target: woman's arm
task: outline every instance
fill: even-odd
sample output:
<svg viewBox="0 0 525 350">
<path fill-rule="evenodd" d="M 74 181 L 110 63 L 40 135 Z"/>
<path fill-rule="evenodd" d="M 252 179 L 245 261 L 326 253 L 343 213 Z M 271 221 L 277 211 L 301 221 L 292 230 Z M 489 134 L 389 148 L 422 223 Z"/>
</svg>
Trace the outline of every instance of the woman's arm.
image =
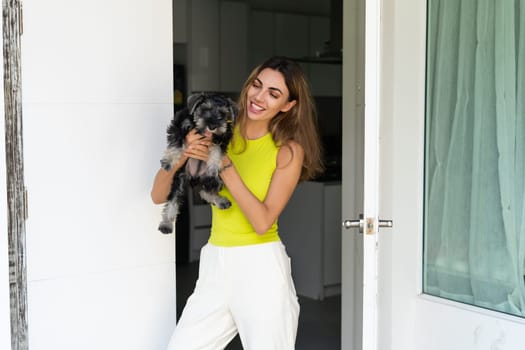
<svg viewBox="0 0 525 350">
<path fill-rule="evenodd" d="M 174 174 L 185 164 L 188 158 L 193 158 L 206 161 L 208 157 L 208 147 L 212 141 L 208 138 L 205 138 L 194 130 L 193 130 L 186 136 L 185 143 L 187 146 L 185 152 L 171 170 L 167 172 L 164 168 L 159 169 L 155 177 L 151 193 L 152 203 L 159 204 L 165 203 L 170 192 Z"/>
<path fill-rule="evenodd" d="M 289 200 L 299 180 L 304 156 L 304 151 L 298 143 L 290 142 L 289 147 L 285 146 L 281 147 L 277 156 L 277 165 L 272 178 L 266 197 L 262 202 L 256 197 L 251 192 L 243 182 L 240 176 L 234 167 L 228 165 L 232 163 L 226 156 L 223 162 L 223 171 L 221 171 L 221 176 L 226 186 L 253 227 L 257 234 L 264 234 L 271 227 L 282 211 Z"/>
</svg>

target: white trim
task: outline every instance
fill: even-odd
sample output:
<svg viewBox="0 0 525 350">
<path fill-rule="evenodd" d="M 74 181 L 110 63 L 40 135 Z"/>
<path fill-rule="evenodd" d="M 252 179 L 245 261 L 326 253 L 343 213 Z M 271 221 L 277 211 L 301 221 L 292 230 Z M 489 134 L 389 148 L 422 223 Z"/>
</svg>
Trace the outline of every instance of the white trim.
<svg viewBox="0 0 525 350">
<path fill-rule="evenodd" d="M 378 318 L 378 262 L 377 239 L 379 180 L 378 165 L 379 159 L 379 127 L 380 105 L 380 38 L 381 34 L 380 9 L 380 0 L 367 0 L 365 6 L 365 111 L 364 184 L 364 232 L 363 247 L 364 251 L 363 264 L 363 331 L 362 349 L 373 350 L 377 349 Z M 367 218 L 373 218 L 373 232 L 367 235 Z"/>
<path fill-rule="evenodd" d="M 496 318 L 501 320 L 506 321 L 512 322 L 519 325 L 525 325 L 525 318 L 520 317 L 494 310 L 486 309 L 475 305 L 463 303 L 449 299 L 428 294 L 420 294 L 418 297 L 421 301 L 444 305 L 445 306 L 477 314 L 488 317 Z"/>
<path fill-rule="evenodd" d="M 420 124 L 419 136 L 420 150 L 418 157 L 418 182 L 417 186 L 418 190 L 417 203 L 418 212 L 417 219 L 417 226 L 418 230 L 417 237 L 417 256 L 418 260 L 417 267 L 417 276 L 416 280 L 417 284 L 416 289 L 418 294 L 423 293 L 424 253 L 424 226 L 425 194 L 425 149 L 426 105 L 426 92 L 425 93 L 424 99 L 420 113 L 423 120 Z M 419 85 L 422 91 L 426 91 L 426 39 L 426 34 L 424 40 L 424 51 L 423 55 L 424 59 L 423 68 L 423 72 L 417 76 L 423 78 L 419 81 Z"/>
</svg>

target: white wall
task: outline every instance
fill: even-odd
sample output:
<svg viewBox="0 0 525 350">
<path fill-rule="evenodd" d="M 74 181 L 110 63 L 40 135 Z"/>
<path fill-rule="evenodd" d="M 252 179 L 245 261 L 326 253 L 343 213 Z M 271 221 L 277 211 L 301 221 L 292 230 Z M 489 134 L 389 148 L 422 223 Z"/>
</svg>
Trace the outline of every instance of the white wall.
<svg viewBox="0 0 525 350">
<path fill-rule="evenodd" d="M 165 143 L 165 128 L 172 115 L 172 43 L 171 0 L 94 0 L 90 1 L 54 0 L 26 0 L 24 4 L 23 69 L 25 177 L 29 195 L 29 218 L 27 223 L 29 339 L 30 350 L 67 349 L 164 349 L 175 324 L 175 256 L 174 235 L 162 235 L 156 230 L 161 211 L 151 203 L 149 192 Z"/>
</svg>

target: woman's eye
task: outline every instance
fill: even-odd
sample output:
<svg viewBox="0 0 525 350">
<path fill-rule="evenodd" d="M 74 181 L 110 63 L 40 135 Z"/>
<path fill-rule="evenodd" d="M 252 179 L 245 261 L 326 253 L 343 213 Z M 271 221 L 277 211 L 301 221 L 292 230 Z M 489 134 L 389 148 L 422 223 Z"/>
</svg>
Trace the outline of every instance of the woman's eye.
<svg viewBox="0 0 525 350">
<path fill-rule="evenodd" d="M 271 94 L 271 97 L 275 98 L 273 99 L 278 99 L 279 97 L 279 96 L 275 94 Z"/>
</svg>

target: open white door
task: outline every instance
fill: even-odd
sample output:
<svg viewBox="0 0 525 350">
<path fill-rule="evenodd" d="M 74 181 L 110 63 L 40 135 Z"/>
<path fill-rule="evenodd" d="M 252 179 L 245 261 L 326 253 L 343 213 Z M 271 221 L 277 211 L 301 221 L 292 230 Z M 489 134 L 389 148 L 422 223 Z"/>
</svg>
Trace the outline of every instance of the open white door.
<svg viewBox="0 0 525 350">
<path fill-rule="evenodd" d="M 347 237 L 346 241 L 354 243 L 353 252 L 348 249 L 349 245 L 343 239 L 343 255 L 347 257 L 346 263 L 351 262 L 348 266 L 343 265 L 343 317 L 342 324 L 343 330 L 342 349 L 361 349 L 374 350 L 378 348 L 378 306 L 377 302 L 378 284 L 378 230 L 380 226 L 392 227 L 391 220 L 380 220 L 378 208 L 379 190 L 379 161 L 380 91 L 380 1 L 371 0 L 363 3 L 353 2 L 351 7 L 356 24 L 349 30 L 343 32 L 346 37 L 353 37 L 353 41 L 348 40 L 349 46 L 353 48 L 355 64 L 351 63 L 347 56 L 344 63 L 355 68 L 355 84 L 345 78 L 344 95 L 349 90 L 353 92 L 356 99 L 353 104 L 347 103 L 344 109 L 353 117 L 345 118 L 345 141 L 352 140 L 352 144 L 344 148 L 346 165 L 343 180 L 343 211 L 343 217 L 348 218 L 348 208 L 353 207 L 347 202 L 354 200 L 358 203 L 354 208 L 354 218 L 345 220 L 343 224 L 345 229 L 355 229 L 347 233 L 343 232 L 344 236 L 355 235 L 353 239 Z M 354 269 L 354 280 L 349 283 L 347 276 L 351 273 L 349 266 Z M 353 340 L 345 336 L 347 329 L 353 329 Z M 344 307 L 353 303 L 355 315 L 349 315 L 349 308 Z M 353 197 L 348 195 L 350 186 L 356 186 Z M 364 70 L 364 95 L 361 94 L 363 84 L 359 84 Z M 350 159 L 355 166 L 351 167 Z M 364 97 L 364 107 L 361 101 Z M 351 133 L 355 137 L 348 137 Z M 364 61 L 359 59 L 364 56 Z M 355 209 L 359 212 L 357 216 Z"/>
<path fill-rule="evenodd" d="M 507 242 L 500 257 L 495 260 L 488 255 L 500 247 L 496 240 L 488 246 L 479 261 L 474 260 L 483 242 L 477 235 L 499 219 L 496 211 L 474 212 L 476 205 L 492 202 L 485 197 L 492 183 L 511 173 L 502 171 L 502 159 L 507 153 L 500 150 L 505 141 L 514 138 L 498 135 L 505 126 L 499 123 L 498 108 L 482 105 L 490 99 L 489 90 L 506 97 L 502 104 L 509 103 L 512 93 L 501 84 L 491 83 L 490 89 L 479 77 L 495 76 L 499 79 L 518 76 L 504 71 L 515 67 L 524 72 L 523 39 L 514 51 L 507 49 L 517 43 L 512 36 L 524 38 L 524 11 L 510 2 L 475 1 L 446 3 L 441 1 L 418 2 L 401 0 L 394 3 L 383 2 L 382 21 L 380 144 L 380 215 L 392 216 L 395 224 L 393 229 L 379 234 L 379 258 L 378 329 L 379 349 L 522 349 L 525 342 L 525 325 L 522 303 L 513 301 L 523 299 L 523 258 L 522 233 L 516 234 L 514 242 Z M 516 284 L 507 289 L 489 287 L 506 282 L 502 277 L 511 264 L 500 263 L 512 255 L 519 250 L 514 268 L 517 275 Z M 470 270 L 468 274 L 459 259 L 432 257 L 439 246 L 442 250 L 453 247 L 467 256 Z M 457 222 L 457 226 L 442 226 L 440 236 L 441 244 L 436 245 L 431 236 L 437 229 L 432 218 L 439 215 L 445 223 Z M 431 183 L 436 180 L 432 166 L 437 163 L 446 167 L 445 186 L 441 188 Z M 449 210 L 439 214 L 434 203 L 435 193 L 439 194 L 447 192 L 452 204 L 444 204 Z M 466 133 L 455 138 L 453 133 L 435 136 L 434 132 L 445 130 L 439 121 L 454 119 L 449 128 L 456 133 L 463 129 Z M 458 292 L 459 282 L 452 289 L 449 284 L 452 274 L 455 280 L 465 281 L 473 290 Z M 438 143 L 447 145 L 448 151 L 445 157 L 436 160 L 433 154 Z M 473 170 L 479 162 L 490 162 L 486 169 L 500 169 L 500 174 Z M 482 136 L 472 136 L 469 132 L 480 132 L 479 122 L 495 124 Z M 470 175 L 463 185 L 456 187 L 458 177 L 464 178 L 465 171 L 459 168 L 470 163 Z M 491 289 L 502 291 L 499 302 L 490 302 L 486 294 Z M 476 270 L 482 261 L 496 268 L 484 275 Z M 488 234 L 493 238 L 504 232 L 510 237 L 508 228 L 501 225 Z M 470 231 L 468 241 L 445 241 Z M 520 128 L 523 113 L 517 113 L 515 126 L 509 127 L 508 131 Z M 519 317 L 485 309 L 498 307 L 510 311 Z M 523 75 L 511 83 L 512 89 L 523 84 Z M 440 95 L 449 93 L 453 102 L 444 103 Z M 449 86 L 435 80 L 450 77 L 452 81 Z M 452 267 L 447 271 L 432 272 L 437 266 Z M 504 197 L 506 189 L 498 186 L 498 196 Z M 463 141 L 462 148 L 453 148 L 457 139 Z M 483 156 L 491 152 L 501 155 L 490 159 Z M 470 218 L 463 215 L 464 207 L 470 207 Z M 441 108 L 439 113 L 430 112 L 433 105 Z M 443 112 L 444 106 L 450 106 L 453 112 Z M 523 100 L 523 89 L 517 98 Z M 519 193 L 518 185 L 511 192 Z M 495 57 L 496 61 L 481 62 Z M 480 158 L 476 148 L 484 153 Z M 462 299 L 463 303 L 448 299 Z M 506 117 L 513 119 L 511 111 Z M 514 149 L 524 149 L 517 144 Z M 428 294 L 440 294 L 439 298 Z"/>
<path fill-rule="evenodd" d="M 500 85 L 493 89 L 506 97 L 493 106 L 482 108 L 462 125 L 467 133 L 461 140 L 476 139 L 470 133 L 479 132 L 480 115 L 490 110 L 495 115 L 510 102 L 505 77 L 516 77 L 509 86 L 523 86 L 523 43 L 523 19 L 523 7 L 505 7 L 504 2 L 451 2 L 456 9 L 438 1 L 428 1 L 434 6 L 428 9 L 433 23 L 439 22 L 443 29 L 427 28 L 427 8 L 425 3 L 406 0 L 383 2 L 365 0 L 367 11 L 366 51 L 366 107 L 363 112 L 358 98 L 347 103 L 343 111 L 353 117 L 343 130 L 350 132 L 349 125 L 358 131 L 356 140 L 346 142 L 345 152 L 350 147 L 363 144 L 365 158 L 359 163 L 359 153 L 352 158 L 345 155 L 346 166 L 343 175 L 343 218 L 354 219 L 360 204 L 359 185 L 365 190 L 362 198 L 366 232 L 366 218 L 370 217 L 373 224 L 372 235 L 360 235 L 353 231 L 343 233 L 343 332 L 342 349 L 414 350 L 522 349 L 525 342 L 525 323 L 522 315 L 523 309 L 523 235 L 519 232 L 505 245 L 500 259 L 492 261 L 491 274 L 481 276 L 484 287 L 479 288 L 480 275 L 471 275 L 477 264 L 471 265 L 469 275 L 458 261 L 431 260 L 438 250 L 430 245 L 435 244 L 429 236 L 435 228 L 429 219 L 436 215 L 431 202 L 429 178 L 432 173 L 427 167 L 436 162 L 427 143 L 435 141 L 436 118 L 452 118 L 452 113 L 429 116 L 426 91 L 436 88 L 436 82 L 430 82 L 426 68 L 449 48 L 446 41 L 439 42 L 439 35 L 462 36 L 470 29 L 476 36 L 473 56 L 478 62 L 485 58 L 482 36 L 486 34 L 486 28 L 495 28 L 491 40 L 498 44 L 486 56 L 500 62 L 491 66 L 506 68 L 491 74 Z M 479 137 L 476 145 L 484 155 L 493 147 L 497 148 L 493 173 L 477 172 L 465 183 L 472 187 L 468 198 L 472 207 L 490 202 L 484 196 L 492 176 L 506 176 L 504 159 L 508 140 L 521 140 L 518 136 L 507 137 L 487 129 L 487 134 Z M 459 58 L 457 68 L 451 67 L 457 89 L 451 89 L 455 107 L 469 108 L 469 103 L 485 92 L 476 85 L 460 86 L 465 79 L 459 70 L 468 61 L 463 46 L 471 42 L 467 40 L 459 45 L 459 53 L 448 57 Z M 453 211 L 443 212 L 443 222 L 458 221 L 458 230 L 469 230 L 482 224 L 497 222 L 495 213 L 465 219 L 457 214 L 462 208 L 456 204 Z M 482 242 L 471 235 L 465 247 L 458 240 L 446 245 L 451 229 L 447 229 L 440 238 L 441 247 L 452 247 L 464 252 L 469 263 Z M 507 297 L 503 296 L 500 303 L 489 303 L 484 292 L 502 282 L 506 283 Z M 346 73 L 343 91 L 346 98 L 350 92 L 359 97 L 359 85 L 359 74 Z M 474 294 L 454 292 L 446 282 L 454 272 L 453 278 L 467 281 Z M 517 257 L 514 267 L 516 286 L 509 285 L 504 263 L 508 257 Z M 501 225 L 490 234 L 491 239 L 504 231 L 508 239 L 508 212 L 504 211 Z M 506 203 L 506 194 L 519 191 L 519 186 L 500 186 L 497 200 Z M 394 228 L 387 230 L 377 229 L 377 217 L 393 218 Z M 516 39 L 503 40 L 499 28 L 517 32 Z M 523 114 L 519 114 L 509 132 L 519 134 Z M 365 175 L 353 181 L 351 167 L 359 169 L 362 164 Z M 354 44 L 359 56 L 359 36 L 347 36 L 346 44 Z M 462 18 L 458 13 L 467 11 L 470 4 L 474 4 L 474 16 Z M 504 130 L 505 117 L 496 120 L 492 130 Z M 359 2 L 347 1 L 344 5 L 359 13 Z M 450 191 L 455 171 L 442 191 Z M 460 160 L 451 165 L 451 158 L 447 158 L 448 165 L 456 167 L 465 163 Z M 452 266 L 450 271 L 434 271 L 441 266 Z M 518 66 L 516 74 L 507 74 L 506 70 Z M 513 178 L 505 177 L 503 184 L 513 183 Z M 364 141 L 359 140 L 359 130 L 364 130 Z M 447 135 L 447 145 L 452 144 L 453 136 Z M 524 149 L 518 144 L 506 150 Z M 459 154 L 450 148 L 446 156 Z M 496 243 L 488 252 L 501 249 Z M 515 202 L 505 207 L 511 211 Z M 493 276 L 498 277 L 491 281 L 485 278 Z M 515 50 L 509 50 L 509 45 L 515 45 Z M 456 22 L 446 18 L 448 13 Z M 369 56 L 375 49 L 378 55 Z M 427 60 L 427 49 L 432 50 Z"/>
</svg>

